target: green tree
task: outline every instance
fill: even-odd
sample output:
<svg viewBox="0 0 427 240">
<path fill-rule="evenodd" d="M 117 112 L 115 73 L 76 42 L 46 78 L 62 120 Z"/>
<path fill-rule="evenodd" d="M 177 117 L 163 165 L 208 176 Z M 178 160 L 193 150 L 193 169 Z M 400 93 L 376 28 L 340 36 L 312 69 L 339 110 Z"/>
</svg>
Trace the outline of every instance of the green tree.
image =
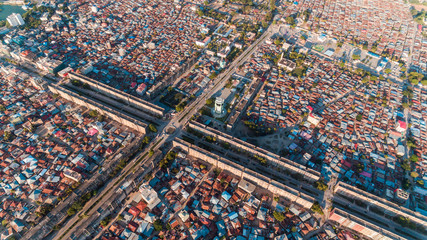
<svg viewBox="0 0 427 240">
<path fill-rule="evenodd" d="M 70 216 L 72 216 L 76 214 L 76 210 L 73 208 L 69 208 L 67 211 L 67 215 Z"/>
<path fill-rule="evenodd" d="M 402 94 L 408 98 L 408 99 L 412 99 L 413 97 L 413 92 L 411 88 L 409 88 L 405 89 L 403 92 L 402 90 Z"/>
<path fill-rule="evenodd" d="M 149 130 L 154 133 L 158 133 L 156 132 L 158 131 L 154 124 L 149 124 Z"/>
<path fill-rule="evenodd" d="M 49 204 L 46 204 L 42 205 L 39 209 L 39 210 L 36 214 L 38 215 L 36 216 L 42 217 L 46 216 L 52 209 L 53 207 L 54 206 Z"/>
<path fill-rule="evenodd" d="M 415 155 L 411 155 L 411 156 L 408 160 L 415 163 L 418 162 L 419 158 Z"/>
<path fill-rule="evenodd" d="M 425 76 L 421 73 L 414 72 L 410 72 L 408 75 L 408 79 L 411 84 L 416 85 L 421 81 L 421 83 L 426 83 L 426 76 Z"/>
<path fill-rule="evenodd" d="M 411 168 L 410 164 L 406 161 L 404 161 L 401 165 L 402 169 L 406 171 L 410 171 L 411 169 Z"/>
<path fill-rule="evenodd" d="M 402 105 L 402 107 L 406 109 L 409 108 L 409 104 L 407 102 L 403 102 Z"/>
<path fill-rule="evenodd" d="M 11 132 L 9 131 L 4 131 L 3 139 L 4 141 L 8 141 L 12 136 Z"/>
<path fill-rule="evenodd" d="M 316 203 L 315 201 L 310 209 L 311 211 L 316 212 L 322 215 L 324 214 L 322 209 L 319 203 L 316 201 Z"/>
<path fill-rule="evenodd" d="M 213 100 L 214 99 L 210 98 L 206 100 L 206 104 L 208 105 L 212 105 L 213 104 Z"/>
<path fill-rule="evenodd" d="M 295 19 L 291 16 L 289 16 L 285 18 L 285 22 L 290 25 L 293 26 L 295 25 Z"/>
<path fill-rule="evenodd" d="M 360 59 L 360 55 L 356 54 L 353 54 L 352 57 L 353 60 L 359 60 Z"/>
<path fill-rule="evenodd" d="M 217 77 L 218 74 L 215 72 L 211 73 L 211 75 L 209 77 L 211 80 Z"/>
<path fill-rule="evenodd" d="M 181 105 L 177 105 L 175 109 L 177 112 L 180 112 L 184 110 L 184 107 Z"/>
<path fill-rule="evenodd" d="M 163 222 L 159 219 L 157 219 L 153 224 L 155 231 L 162 231 L 164 229 Z"/>
<path fill-rule="evenodd" d="M 402 187 L 405 191 L 406 190 L 410 188 L 410 181 L 409 180 L 405 178 L 402 183 Z"/>
<path fill-rule="evenodd" d="M 363 163 L 360 163 L 356 164 L 356 172 L 359 173 L 363 172 L 364 168 L 365 167 Z"/>
<path fill-rule="evenodd" d="M 285 215 L 281 212 L 277 211 L 274 211 L 273 213 L 273 217 L 279 222 L 283 222 L 285 219 Z"/>
<path fill-rule="evenodd" d="M 111 217 L 109 216 L 105 217 L 100 223 L 100 224 L 102 227 L 106 227 L 109 223 L 111 221 Z"/>
<path fill-rule="evenodd" d="M 143 144 L 145 145 L 149 143 L 150 139 L 148 136 L 145 136 L 142 141 L 142 145 Z"/>
<path fill-rule="evenodd" d="M 268 22 L 264 21 L 262 21 L 262 26 L 264 29 L 268 27 Z"/>
<path fill-rule="evenodd" d="M 99 115 L 97 118 L 97 119 L 99 122 L 103 122 L 105 120 L 105 116 L 103 115 Z"/>
<path fill-rule="evenodd" d="M 416 144 L 415 140 L 411 138 L 408 138 L 407 141 L 407 147 L 412 148 L 416 148 L 417 145 Z"/>
<path fill-rule="evenodd" d="M 200 9 L 198 9 L 197 12 L 198 16 L 200 17 L 204 16 L 204 12 Z"/>
<path fill-rule="evenodd" d="M 94 110 L 91 110 L 89 113 L 89 115 L 90 117 L 95 118 L 98 116 L 98 111 Z"/>
<path fill-rule="evenodd" d="M 417 79 L 411 78 L 409 80 L 408 78 L 409 82 L 413 85 L 418 85 L 419 83 L 419 81 Z"/>
<path fill-rule="evenodd" d="M 326 191 L 328 188 L 327 184 L 322 180 L 319 180 L 315 182 L 314 185 L 317 189 L 322 191 Z"/>
<path fill-rule="evenodd" d="M 293 75 L 301 78 L 302 77 L 304 76 L 306 72 L 306 68 L 302 67 L 297 67 L 299 68 L 294 69 L 292 72 Z"/>
<path fill-rule="evenodd" d="M 412 178 L 416 178 L 420 175 L 416 172 L 414 171 L 410 173 L 410 175 Z"/>
</svg>

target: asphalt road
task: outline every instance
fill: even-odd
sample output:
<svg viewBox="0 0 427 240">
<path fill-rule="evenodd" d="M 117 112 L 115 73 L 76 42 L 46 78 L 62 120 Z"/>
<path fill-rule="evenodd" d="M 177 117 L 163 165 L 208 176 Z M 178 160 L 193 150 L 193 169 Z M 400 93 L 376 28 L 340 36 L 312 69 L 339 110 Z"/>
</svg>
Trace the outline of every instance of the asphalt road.
<svg viewBox="0 0 427 240">
<path fill-rule="evenodd" d="M 180 135 L 183 128 L 190 118 L 195 114 L 197 110 L 201 108 L 210 97 L 222 88 L 225 83 L 235 71 L 237 67 L 246 61 L 257 49 L 258 45 L 262 43 L 262 42 L 273 33 L 271 27 L 265 31 L 263 35 L 259 38 L 250 46 L 236 59 L 228 66 L 227 70 L 219 75 L 214 81 L 213 87 L 209 89 L 201 96 L 184 109 L 185 110 L 178 114 L 163 128 L 166 130 L 172 127 L 176 129 L 175 132 L 169 135 L 162 131 L 158 137 L 146 148 L 147 149 L 136 156 L 122 171 L 122 173 L 110 182 L 107 187 L 104 188 L 102 192 L 98 193 L 97 197 L 88 202 L 80 213 L 75 215 L 70 221 L 58 231 L 53 239 L 67 239 L 77 230 L 89 224 L 87 221 L 81 220 L 80 215 L 88 210 L 92 205 L 96 203 L 96 206 L 91 208 L 87 215 L 90 216 L 101 206 L 105 204 L 113 198 L 113 194 L 120 188 L 123 183 L 129 180 L 129 176 L 133 175 L 131 169 L 139 169 L 145 164 L 150 164 L 149 157 L 138 163 L 139 159 L 146 156 L 151 148 L 155 153 L 164 143 L 172 141 L 175 137 Z M 63 213 L 67 210 L 62 209 Z"/>
<path fill-rule="evenodd" d="M 76 201 L 79 199 L 79 195 L 75 192 L 82 193 L 103 177 L 102 174 L 97 171 L 90 179 L 82 183 L 73 193 L 64 200 L 57 205 L 47 216 L 49 218 L 43 218 L 42 222 L 30 229 L 21 239 L 28 239 L 34 240 L 41 239 L 52 230 L 53 226 L 59 223 L 66 216 L 68 208 Z M 105 162 L 104 168 L 109 168 L 116 161 L 115 156 Z"/>
<path fill-rule="evenodd" d="M 144 158 L 146 159 L 138 163 L 138 160 L 144 157 L 148 154 L 150 148 L 154 145 L 156 141 L 152 141 L 150 145 L 144 151 L 139 154 L 122 170 L 122 174 L 116 176 L 113 180 L 109 182 L 107 186 L 103 188 L 101 192 L 98 193 L 97 197 L 93 198 L 84 206 L 82 210 L 66 223 L 55 235 L 54 239 L 68 239 L 68 237 L 72 235 L 73 231 L 79 229 L 81 224 L 85 222 L 80 219 L 80 216 L 83 216 L 88 210 L 89 212 L 85 215 L 91 216 L 97 211 L 99 207 L 106 205 L 106 202 L 112 199 L 112 197 L 116 192 L 125 182 L 129 180 L 129 176 L 133 175 L 135 174 L 130 170 L 137 169 L 147 163 L 150 158 Z M 164 143 L 164 138 L 159 141 L 160 143 L 155 147 L 156 149 Z"/>
<path fill-rule="evenodd" d="M 217 76 L 217 77 L 214 81 L 213 86 L 208 91 L 203 94 L 187 107 L 184 111 L 179 114 L 171 121 L 169 125 L 177 128 L 181 126 L 187 122 L 191 116 L 195 114 L 197 110 L 204 106 L 207 99 L 211 98 L 216 92 L 223 88 L 225 83 L 235 72 L 237 67 L 245 62 L 257 49 L 260 43 L 272 34 L 272 27 L 269 27 L 260 38 L 259 38 L 250 46 L 236 59 L 228 66 L 227 70 Z"/>
</svg>

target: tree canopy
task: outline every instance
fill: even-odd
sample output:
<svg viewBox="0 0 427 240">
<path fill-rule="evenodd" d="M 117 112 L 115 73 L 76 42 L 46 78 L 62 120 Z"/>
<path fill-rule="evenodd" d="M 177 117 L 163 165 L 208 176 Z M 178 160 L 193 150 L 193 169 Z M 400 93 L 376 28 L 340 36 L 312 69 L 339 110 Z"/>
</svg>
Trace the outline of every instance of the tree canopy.
<svg viewBox="0 0 427 240">
<path fill-rule="evenodd" d="M 276 211 L 273 212 L 273 217 L 279 222 L 281 222 L 285 220 L 285 216 L 282 212 Z"/>
</svg>

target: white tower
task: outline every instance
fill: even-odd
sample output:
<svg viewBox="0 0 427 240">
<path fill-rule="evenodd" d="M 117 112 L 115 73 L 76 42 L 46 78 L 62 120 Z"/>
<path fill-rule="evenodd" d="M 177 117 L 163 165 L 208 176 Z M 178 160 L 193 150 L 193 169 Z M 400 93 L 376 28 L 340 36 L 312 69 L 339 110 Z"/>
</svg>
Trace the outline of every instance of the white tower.
<svg viewBox="0 0 427 240">
<path fill-rule="evenodd" d="M 213 114 L 215 118 L 221 118 L 225 116 L 226 112 L 224 108 L 224 99 L 220 97 L 217 97 L 215 101 L 215 105 L 214 107 Z"/>
<path fill-rule="evenodd" d="M 221 114 L 223 111 L 223 109 L 224 99 L 223 99 L 219 97 L 217 99 L 216 97 L 215 106 L 215 111 L 217 114 Z"/>
</svg>

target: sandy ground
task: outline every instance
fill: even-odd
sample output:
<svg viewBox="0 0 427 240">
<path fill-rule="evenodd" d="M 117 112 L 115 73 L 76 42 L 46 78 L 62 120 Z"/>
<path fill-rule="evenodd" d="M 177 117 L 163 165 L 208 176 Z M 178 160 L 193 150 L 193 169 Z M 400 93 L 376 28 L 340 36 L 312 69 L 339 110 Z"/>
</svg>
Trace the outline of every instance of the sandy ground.
<svg viewBox="0 0 427 240">
<path fill-rule="evenodd" d="M 416 10 L 421 11 L 423 9 L 427 11 L 427 6 L 420 4 L 411 4 L 411 6 L 413 6 Z"/>
</svg>

